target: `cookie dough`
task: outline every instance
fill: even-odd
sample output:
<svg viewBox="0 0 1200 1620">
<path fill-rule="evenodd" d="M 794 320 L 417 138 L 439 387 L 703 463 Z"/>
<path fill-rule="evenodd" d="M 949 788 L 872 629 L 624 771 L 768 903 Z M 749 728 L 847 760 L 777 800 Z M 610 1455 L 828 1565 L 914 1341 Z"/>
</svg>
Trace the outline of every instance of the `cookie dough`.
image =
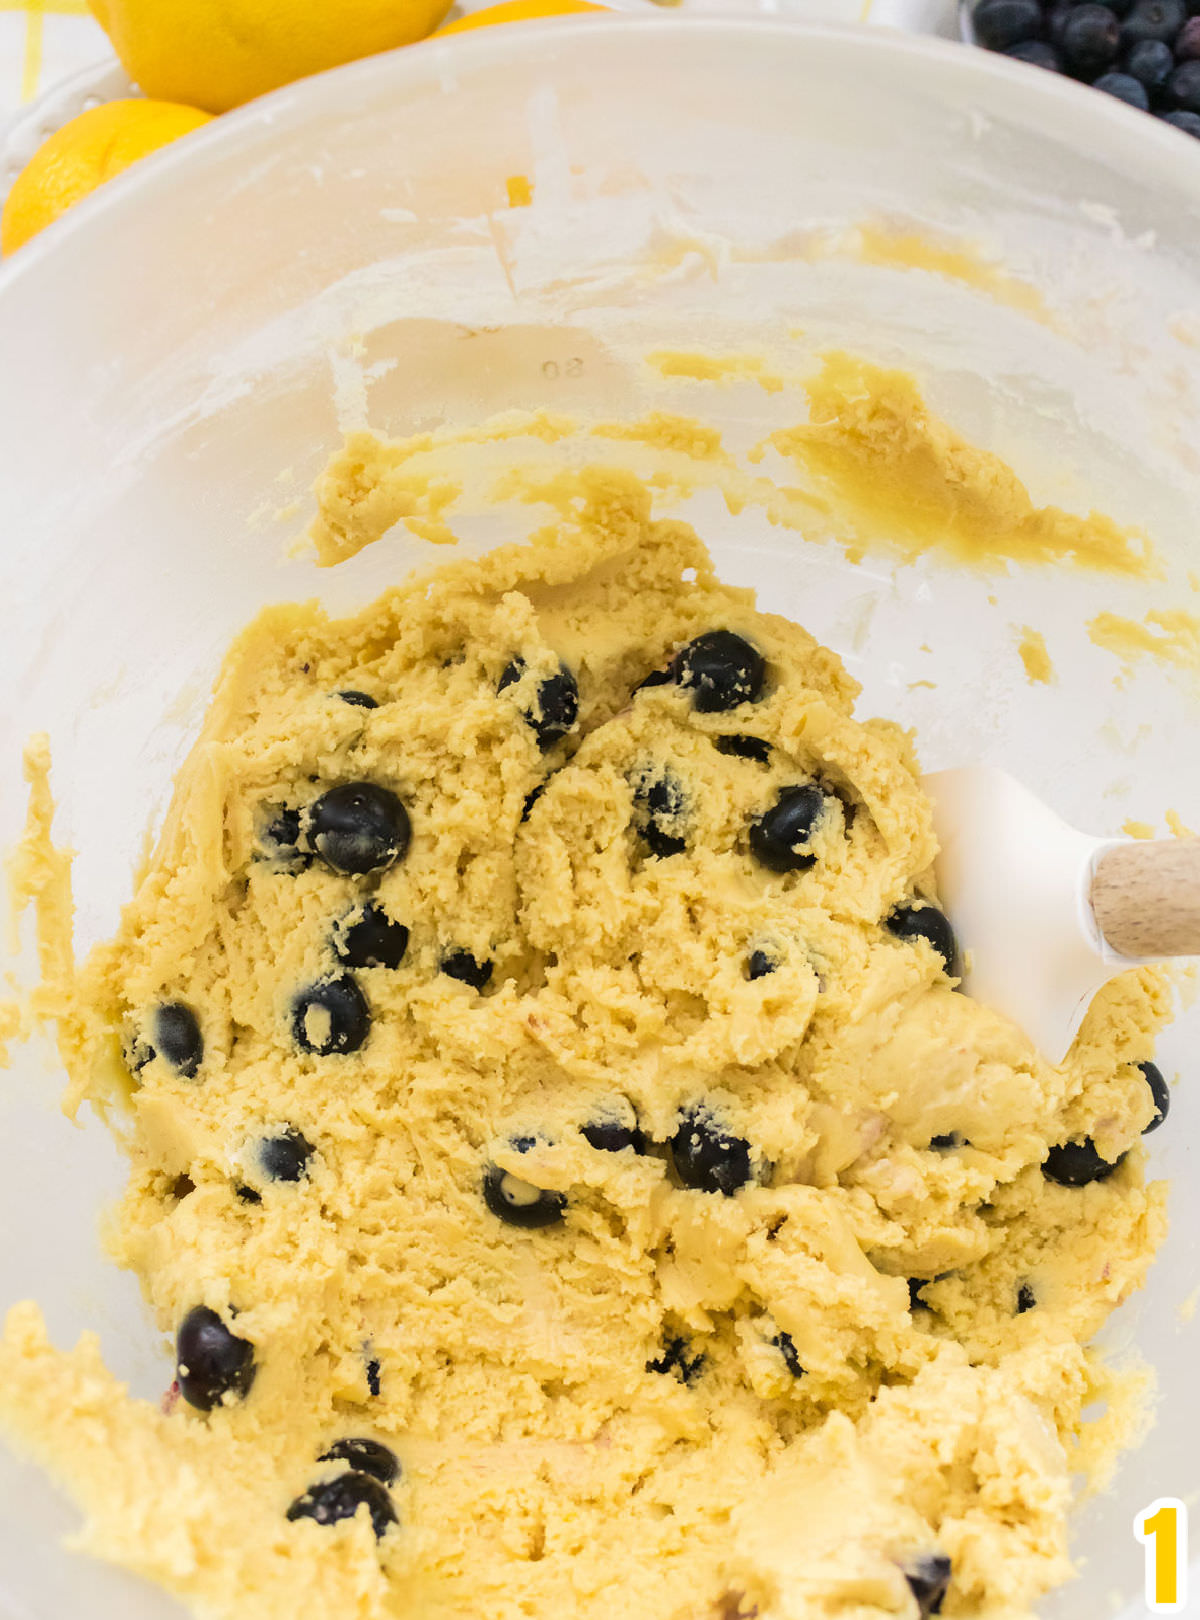
<svg viewBox="0 0 1200 1620">
<path fill-rule="evenodd" d="M 57 1474 L 83 1510 L 82 1546 L 156 1580 L 206 1617 L 648 1620 L 912 1620 L 923 1614 L 1017 1620 L 1070 1572 L 1065 1525 L 1083 1415 L 1106 1377 L 1084 1346 L 1139 1282 L 1164 1229 L 1163 1188 L 1143 1185 L 1141 1133 L 1157 1112 L 1143 1073 L 1169 995 L 1150 969 L 1115 980 L 1097 1000 L 1065 1064 L 1049 1067 L 1014 1027 L 955 990 L 954 943 L 932 884 L 934 842 L 911 739 L 891 723 L 854 717 L 856 687 L 831 651 L 719 580 L 689 528 L 652 519 L 647 491 L 626 475 L 591 472 L 576 516 L 536 542 L 449 565 L 337 623 L 310 606 L 266 612 L 232 648 L 159 844 L 118 929 L 80 971 L 59 1028 L 73 1087 L 122 1125 L 131 1177 L 107 1238 L 178 1350 L 177 1383 L 161 1408 L 128 1398 L 88 1337 L 72 1352 L 52 1349 L 35 1305 L 14 1308 L 0 1350 L 0 1426 Z"/>
</svg>

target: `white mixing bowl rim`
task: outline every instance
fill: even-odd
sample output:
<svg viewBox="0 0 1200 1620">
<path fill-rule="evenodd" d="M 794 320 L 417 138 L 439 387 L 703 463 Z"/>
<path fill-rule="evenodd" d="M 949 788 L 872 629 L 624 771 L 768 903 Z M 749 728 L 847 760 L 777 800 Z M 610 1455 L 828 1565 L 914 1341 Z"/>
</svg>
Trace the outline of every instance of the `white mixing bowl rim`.
<svg viewBox="0 0 1200 1620">
<path fill-rule="evenodd" d="M 805 23 L 786 18 L 742 17 L 635 17 L 615 14 L 608 16 L 569 16 L 467 31 L 364 58 L 283 87 L 219 117 L 104 185 L 0 265 L 0 296 L 24 278 L 37 277 L 47 256 L 87 251 L 87 235 L 106 214 L 115 220 L 186 183 L 189 170 L 207 163 L 209 156 L 245 140 L 255 129 L 299 128 L 323 102 L 354 107 L 374 80 L 389 81 L 401 95 L 406 83 L 452 80 L 457 68 L 520 58 L 545 45 L 585 49 L 599 29 L 628 41 L 630 50 L 645 49 L 648 37 L 691 31 L 719 39 L 761 38 L 765 54 L 784 36 L 846 45 L 848 56 L 891 56 L 900 75 L 907 64 L 943 64 L 946 74 L 975 78 L 981 89 L 976 104 L 982 117 L 997 110 L 993 97 L 1013 116 L 1051 136 L 1072 125 L 1077 139 L 1087 132 L 1087 150 L 1094 161 L 1124 167 L 1139 153 L 1149 187 L 1175 182 L 1182 200 L 1196 209 L 1200 235 L 1200 141 L 1134 109 L 1067 78 L 952 41 L 897 33 L 873 26 Z"/>
</svg>

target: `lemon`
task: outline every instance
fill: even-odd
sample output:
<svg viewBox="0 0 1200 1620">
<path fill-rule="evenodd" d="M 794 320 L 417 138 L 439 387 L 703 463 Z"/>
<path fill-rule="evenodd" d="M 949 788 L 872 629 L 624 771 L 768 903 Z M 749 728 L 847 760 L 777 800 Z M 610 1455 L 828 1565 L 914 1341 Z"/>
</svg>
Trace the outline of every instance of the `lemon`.
<svg viewBox="0 0 1200 1620">
<path fill-rule="evenodd" d="M 78 201 L 146 155 L 211 121 L 209 115 L 191 107 L 157 101 L 130 99 L 109 103 L 82 113 L 63 126 L 40 147 L 12 185 L 0 221 L 0 249 L 8 255 Z"/>
<path fill-rule="evenodd" d="M 274 88 L 345 62 L 425 38 L 445 14 L 451 0 L 87 0 L 126 69 L 146 95 L 184 102 L 215 112 L 225 111 Z"/>
<path fill-rule="evenodd" d="M 611 8 L 591 3 L 587 0 L 503 0 L 503 2 L 457 19 L 438 30 L 438 37 L 481 27 L 512 21 L 536 19 L 555 15 L 605 11 Z"/>
</svg>

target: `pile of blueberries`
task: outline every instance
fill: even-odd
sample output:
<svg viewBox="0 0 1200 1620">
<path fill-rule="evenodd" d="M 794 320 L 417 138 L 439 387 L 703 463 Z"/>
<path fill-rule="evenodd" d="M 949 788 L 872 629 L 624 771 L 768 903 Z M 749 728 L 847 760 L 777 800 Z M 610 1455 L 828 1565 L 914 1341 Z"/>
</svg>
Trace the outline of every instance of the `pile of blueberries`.
<svg viewBox="0 0 1200 1620">
<path fill-rule="evenodd" d="M 976 40 L 986 48 L 1085 82 L 1200 139 L 1200 0 L 977 0 L 972 16 Z"/>
</svg>

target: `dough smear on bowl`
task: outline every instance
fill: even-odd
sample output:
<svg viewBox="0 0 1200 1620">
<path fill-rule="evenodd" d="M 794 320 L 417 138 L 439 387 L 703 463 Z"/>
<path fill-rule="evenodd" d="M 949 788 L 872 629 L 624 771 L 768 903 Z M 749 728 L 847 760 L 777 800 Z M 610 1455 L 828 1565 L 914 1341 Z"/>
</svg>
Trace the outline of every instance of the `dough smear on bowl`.
<svg viewBox="0 0 1200 1620">
<path fill-rule="evenodd" d="M 1139 1282 L 1164 1231 L 1164 1188 L 1144 1185 L 1141 1134 L 1155 1112 L 1142 1072 L 1170 999 L 1156 971 L 1129 973 L 1102 992 L 1065 1064 L 1049 1067 L 1012 1025 L 955 990 L 954 947 L 931 880 L 935 846 L 911 738 L 889 722 L 854 718 L 855 682 L 809 634 L 716 580 L 704 547 L 683 523 L 652 521 L 647 492 L 627 475 L 592 472 L 577 522 L 399 587 L 347 621 L 301 606 L 265 612 L 232 648 L 155 853 L 115 936 L 87 960 L 59 1026 L 74 1090 L 124 1122 L 130 1182 L 106 1236 L 179 1351 L 178 1385 L 160 1407 L 128 1398 L 89 1337 L 69 1353 L 52 1348 L 33 1304 L 13 1310 L 0 1349 L 0 1426 L 61 1478 L 85 1515 L 81 1545 L 156 1581 L 213 1620 L 401 1616 L 551 1620 L 911 1620 L 922 1614 L 1027 1620 L 1040 1593 L 1070 1576 L 1065 1533 L 1083 1418 L 1108 1376 L 1084 1347 Z"/>
</svg>

